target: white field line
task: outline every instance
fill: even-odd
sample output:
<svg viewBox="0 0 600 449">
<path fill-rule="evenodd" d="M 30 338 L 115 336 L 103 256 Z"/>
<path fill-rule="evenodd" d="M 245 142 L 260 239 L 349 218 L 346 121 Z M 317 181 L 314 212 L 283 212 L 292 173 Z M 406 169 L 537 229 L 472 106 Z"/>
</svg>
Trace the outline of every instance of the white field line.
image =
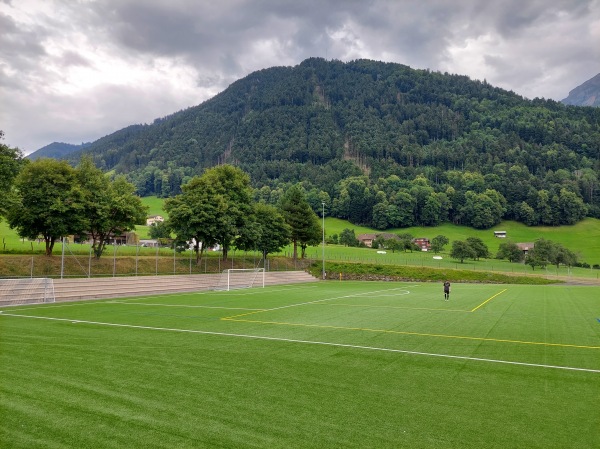
<svg viewBox="0 0 600 449">
<path fill-rule="evenodd" d="M 326 346 L 363 350 L 405 354 L 419 356 L 435 357 L 466 361 L 480 362 L 502 364 L 528 367 L 563 370 L 592 373 L 600 373 L 600 369 L 595 369 L 531 363 L 473 357 L 444 354 L 413 351 L 397 349 L 378 347 L 326 342 L 251 335 L 186 329 L 167 328 L 111 323 L 48 317 L 33 316 L 5 313 L 1 313 L 0 317 L 5 316 L 48 320 L 66 322 L 106 326 L 158 331 L 186 333 L 219 336 L 251 339 Z"/>
<path fill-rule="evenodd" d="M 212 294 L 217 295 L 240 296 L 247 296 L 260 294 L 264 294 L 264 289 L 256 289 L 259 291 L 250 291 L 242 293 L 233 293 L 225 291 L 207 291 L 189 292 L 168 294 L 148 295 L 136 297 L 114 298 L 122 302 L 129 302 L 159 298 L 168 298 L 181 296 L 200 295 L 208 295 Z M 317 286 L 295 287 L 273 289 L 269 289 L 268 292 L 274 292 L 315 288 Z M 109 297 L 104 299 L 110 299 Z"/>
<path fill-rule="evenodd" d="M 362 293 L 335 297 L 311 301 L 300 303 L 292 304 L 269 309 L 264 309 L 265 312 L 300 306 L 313 304 L 340 299 L 348 298 L 359 297 L 367 295 L 372 295 L 377 293 L 394 291 L 395 290 L 402 290 L 400 294 L 405 295 L 410 294 L 410 292 L 404 288 L 397 288 L 393 289 L 388 289 Z"/>
<path fill-rule="evenodd" d="M 172 304 L 165 304 L 143 303 L 136 302 L 116 301 L 110 301 L 111 304 L 136 305 L 150 306 L 167 307 L 190 308 L 213 309 L 237 310 L 258 311 L 263 311 L 267 309 L 255 308 L 229 307 L 219 306 L 188 305 Z"/>
</svg>

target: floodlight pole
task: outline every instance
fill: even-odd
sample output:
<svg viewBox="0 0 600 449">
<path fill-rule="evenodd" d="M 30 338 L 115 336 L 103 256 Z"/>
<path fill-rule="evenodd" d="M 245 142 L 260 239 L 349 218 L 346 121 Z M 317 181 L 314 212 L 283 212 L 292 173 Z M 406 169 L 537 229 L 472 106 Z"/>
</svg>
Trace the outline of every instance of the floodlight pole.
<svg viewBox="0 0 600 449">
<path fill-rule="evenodd" d="M 324 281 L 325 277 L 325 223 L 324 219 L 325 213 L 325 202 L 322 202 L 322 234 L 323 238 L 322 245 L 322 278 Z"/>
<path fill-rule="evenodd" d="M 65 249 L 65 240 L 64 235 L 61 240 L 62 246 L 61 266 L 60 279 L 63 279 L 64 271 L 64 267 Z"/>
</svg>

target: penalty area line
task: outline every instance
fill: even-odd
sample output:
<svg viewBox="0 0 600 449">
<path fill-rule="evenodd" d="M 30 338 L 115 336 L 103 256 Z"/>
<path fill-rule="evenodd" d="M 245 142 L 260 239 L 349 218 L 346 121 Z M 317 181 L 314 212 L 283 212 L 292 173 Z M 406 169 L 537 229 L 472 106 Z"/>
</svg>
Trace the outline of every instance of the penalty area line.
<svg viewBox="0 0 600 449">
<path fill-rule="evenodd" d="M 493 299 L 508 290 L 506 289 L 505 289 L 501 291 L 492 296 L 477 306 L 470 311 L 473 312 L 474 312 L 487 303 Z"/>
<path fill-rule="evenodd" d="M 2 313 L 1 316 L 6 316 L 66 322 L 70 322 L 74 324 L 86 324 L 135 329 L 196 334 L 262 340 L 279 342 L 315 345 L 371 351 L 376 351 L 410 355 L 419 356 L 436 357 L 456 360 L 502 364 L 527 367 L 551 369 L 595 373 L 600 373 L 600 369 L 596 369 L 532 363 L 474 357 L 416 351 L 379 347 L 328 342 L 305 340 L 242 334 L 187 329 L 167 328 L 136 325 L 78 320 L 62 318 L 45 317 Z"/>
</svg>

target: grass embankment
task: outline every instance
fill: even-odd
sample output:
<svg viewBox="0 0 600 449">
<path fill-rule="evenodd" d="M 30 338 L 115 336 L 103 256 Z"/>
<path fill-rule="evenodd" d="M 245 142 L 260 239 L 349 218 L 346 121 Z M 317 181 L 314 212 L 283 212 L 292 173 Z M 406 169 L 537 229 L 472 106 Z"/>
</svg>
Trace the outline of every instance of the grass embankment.
<svg viewBox="0 0 600 449">
<path fill-rule="evenodd" d="M 64 259 L 64 264 L 61 256 L 48 257 L 44 256 L 25 256 L 13 255 L 0 257 L 0 278 L 5 277 L 88 277 L 129 276 L 220 273 L 224 270 L 230 268 L 253 268 L 257 266 L 260 256 L 251 254 L 240 255 L 223 260 L 220 253 L 214 253 L 204 256 L 198 265 L 189 251 L 186 255 L 174 258 L 161 256 L 157 257 L 146 256 L 134 257 L 128 256 L 114 257 L 108 255 L 98 259 L 93 257 L 68 255 Z M 269 271 L 286 271 L 305 268 L 309 261 L 294 261 L 288 258 L 278 257 L 269 257 Z"/>
<path fill-rule="evenodd" d="M 327 262 L 325 266 L 326 278 L 330 280 L 407 281 L 432 282 L 440 282 L 446 280 L 453 282 L 488 283 L 505 284 L 521 284 L 540 285 L 562 283 L 559 279 L 549 279 L 539 276 L 514 276 L 497 273 L 465 270 L 447 269 L 449 268 L 439 269 L 424 267 L 417 267 L 355 263 L 343 263 Z M 310 272 L 316 277 L 322 277 L 322 264 L 315 263 L 310 266 Z"/>
</svg>

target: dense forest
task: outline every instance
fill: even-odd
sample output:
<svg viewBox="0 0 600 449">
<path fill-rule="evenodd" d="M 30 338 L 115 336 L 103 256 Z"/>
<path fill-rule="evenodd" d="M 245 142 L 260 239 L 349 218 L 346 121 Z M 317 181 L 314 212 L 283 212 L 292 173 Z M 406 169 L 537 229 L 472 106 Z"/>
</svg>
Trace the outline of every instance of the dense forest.
<svg viewBox="0 0 600 449">
<path fill-rule="evenodd" d="M 436 225 L 446 220 L 486 229 L 507 218 L 531 225 L 554 225 L 575 223 L 586 216 L 600 217 L 600 108 L 567 106 L 551 100 L 528 100 L 516 94 L 464 76 L 415 69 L 399 64 L 360 60 L 347 63 L 311 58 L 294 67 L 277 67 L 258 71 L 232 84 L 224 92 L 201 104 L 146 125 L 133 125 L 101 139 L 69 156 L 75 163 L 82 153 L 91 154 L 100 168 L 126 174 L 141 195 L 172 196 L 181 192 L 181 185 L 210 167 L 225 163 L 236 165 L 249 174 L 257 199 L 273 205 L 290 185 L 300 182 L 316 212 L 325 201 L 327 214 L 380 229 L 418 225 Z"/>
</svg>

